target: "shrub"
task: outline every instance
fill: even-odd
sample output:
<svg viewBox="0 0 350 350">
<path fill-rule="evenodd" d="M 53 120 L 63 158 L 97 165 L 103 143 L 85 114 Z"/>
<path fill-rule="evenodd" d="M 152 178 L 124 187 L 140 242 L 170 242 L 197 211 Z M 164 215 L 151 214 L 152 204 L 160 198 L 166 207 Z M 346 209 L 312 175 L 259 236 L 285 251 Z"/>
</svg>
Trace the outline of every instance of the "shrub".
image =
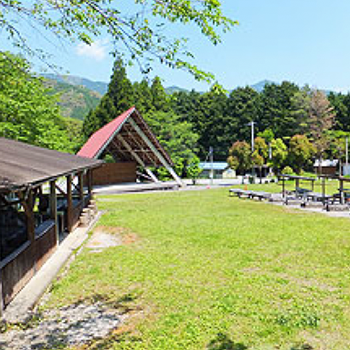
<svg viewBox="0 0 350 350">
<path fill-rule="evenodd" d="M 287 166 L 282 170 L 282 174 L 287 175 L 292 175 L 293 173 L 293 169 L 291 167 Z"/>
</svg>

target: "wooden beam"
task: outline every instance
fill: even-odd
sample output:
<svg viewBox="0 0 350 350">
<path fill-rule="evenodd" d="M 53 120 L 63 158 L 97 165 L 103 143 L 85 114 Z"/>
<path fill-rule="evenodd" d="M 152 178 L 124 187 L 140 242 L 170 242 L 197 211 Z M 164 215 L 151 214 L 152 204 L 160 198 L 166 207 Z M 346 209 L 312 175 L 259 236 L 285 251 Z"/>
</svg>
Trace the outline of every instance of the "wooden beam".
<svg viewBox="0 0 350 350">
<path fill-rule="evenodd" d="M 93 183 L 92 178 L 92 171 L 90 168 L 87 172 L 87 181 L 88 193 L 90 197 L 92 194 Z"/>
<path fill-rule="evenodd" d="M 129 120 L 130 123 L 137 132 L 139 135 L 148 146 L 153 152 L 166 169 L 168 170 L 171 175 L 178 184 L 183 187 L 184 185 L 182 181 L 165 158 L 163 156 L 156 148 L 146 135 L 144 133 L 141 129 L 131 117 Z"/>
<path fill-rule="evenodd" d="M 73 212 L 74 208 L 73 207 L 72 188 L 72 175 L 68 175 L 66 178 L 67 182 L 67 223 L 67 229 L 69 233 L 71 233 L 73 228 Z"/>
<path fill-rule="evenodd" d="M 143 145 L 139 142 L 141 141 L 134 136 L 138 134 L 136 133 L 134 133 L 127 129 L 127 133 L 128 137 L 132 139 L 132 140 L 135 144 L 140 150 L 143 150 Z M 143 162 L 146 157 L 152 164 L 154 163 L 154 159 L 150 156 L 148 152 L 142 152 L 143 160 Z M 134 149 L 133 148 L 134 153 L 136 153 Z"/>
<path fill-rule="evenodd" d="M 123 145 L 132 155 L 139 164 L 144 167 L 147 173 L 151 178 L 154 182 L 159 182 L 158 178 L 155 175 L 145 164 L 142 159 L 138 156 L 127 142 L 121 135 L 117 135 L 117 138 Z"/>
<path fill-rule="evenodd" d="M 60 193 L 65 196 L 66 196 L 66 192 L 63 191 L 57 184 L 56 182 L 55 185 L 55 186 Z"/>
</svg>

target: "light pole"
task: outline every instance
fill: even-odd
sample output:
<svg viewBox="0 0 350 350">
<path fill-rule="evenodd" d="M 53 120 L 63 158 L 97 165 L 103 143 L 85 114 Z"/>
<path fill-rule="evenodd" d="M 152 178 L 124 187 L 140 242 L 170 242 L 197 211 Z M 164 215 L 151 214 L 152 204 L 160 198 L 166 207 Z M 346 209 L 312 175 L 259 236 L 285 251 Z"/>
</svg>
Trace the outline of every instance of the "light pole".
<svg viewBox="0 0 350 350">
<path fill-rule="evenodd" d="M 246 125 L 252 126 L 251 127 L 251 148 L 253 154 L 254 151 L 254 146 L 255 148 L 254 141 L 254 129 L 256 122 L 252 121 Z"/>
<path fill-rule="evenodd" d="M 210 147 L 209 150 L 210 160 L 211 166 L 210 177 L 210 181 L 211 185 L 213 185 L 214 175 L 214 151 L 213 147 Z"/>
</svg>

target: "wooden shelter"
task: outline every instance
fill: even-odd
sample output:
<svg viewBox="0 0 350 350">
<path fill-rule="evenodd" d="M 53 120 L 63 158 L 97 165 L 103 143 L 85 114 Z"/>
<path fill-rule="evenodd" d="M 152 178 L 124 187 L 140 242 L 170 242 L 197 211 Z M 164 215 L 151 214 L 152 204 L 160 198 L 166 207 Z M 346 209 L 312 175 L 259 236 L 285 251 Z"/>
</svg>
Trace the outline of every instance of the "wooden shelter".
<svg viewBox="0 0 350 350">
<path fill-rule="evenodd" d="M 155 182 L 159 182 L 157 178 L 150 168 L 155 167 L 164 166 L 177 183 L 181 186 L 183 185 L 182 181 L 172 168 L 173 163 L 170 157 L 161 145 L 145 121 L 134 106 L 121 115 L 104 126 L 92 135 L 77 155 L 92 159 L 103 159 L 107 153 L 112 156 L 115 162 L 107 164 L 94 172 L 94 184 L 99 185 L 127 182 L 135 182 L 137 166 L 142 167 L 148 175 L 149 179 Z"/>
<path fill-rule="evenodd" d="M 286 181 L 290 180 L 295 181 L 295 192 L 298 193 L 305 191 L 314 191 L 314 187 L 316 179 L 317 178 L 299 176 L 289 175 L 283 175 L 283 174 L 278 176 L 280 182 L 281 179 L 282 183 L 282 194 L 284 198 L 286 195 L 286 190 L 285 181 Z M 310 184 L 312 188 L 308 189 L 305 189 L 301 187 L 301 182 L 306 182 Z"/>
<path fill-rule="evenodd" d="M 340 204 L 345 204 L 345 203 L 350 201 L 350 178 L 348 177 L 340 176 L 324 175 L 319 176 L 322 180 L 322 193 L 326 195 L 326 187 L 325 182 L 327 179 L 336 180 L 340 183 L 339 184 L 338 192 L 332 195 L 333 199 L 338 200 Z"/>
<path fill-rule="evenodd" d="M 92 195 L 92 170 L 100 166 L 102 162 L 37 147 L 12 140 L 0 138 L 0 316 L 3 309 L 24 286 L 41 267 L 58 245 L 63 234 L 69 233 L 78 225 L 81 212 L 89 203 Z"/>
</svg>

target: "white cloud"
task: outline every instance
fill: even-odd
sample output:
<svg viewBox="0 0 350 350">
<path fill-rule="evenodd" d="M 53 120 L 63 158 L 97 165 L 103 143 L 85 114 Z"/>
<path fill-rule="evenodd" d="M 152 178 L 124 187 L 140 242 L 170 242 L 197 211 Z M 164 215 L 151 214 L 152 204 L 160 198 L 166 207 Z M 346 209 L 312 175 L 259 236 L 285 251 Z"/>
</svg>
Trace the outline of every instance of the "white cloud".
<svg viewBox="0 0 350 350">
<path fill-rule="evenodd" d="M 79 43 L 76 48 L 76 53 L 80 56 L 84 56 L 90 58 L 91 58 L 97 61 L 101 61 L 105 59 L 107 57 L 108 51 L 108 40 L 104 39 L 100 40 L 98 40 L 89 45 L 83 43 Z"/>
</svg>

